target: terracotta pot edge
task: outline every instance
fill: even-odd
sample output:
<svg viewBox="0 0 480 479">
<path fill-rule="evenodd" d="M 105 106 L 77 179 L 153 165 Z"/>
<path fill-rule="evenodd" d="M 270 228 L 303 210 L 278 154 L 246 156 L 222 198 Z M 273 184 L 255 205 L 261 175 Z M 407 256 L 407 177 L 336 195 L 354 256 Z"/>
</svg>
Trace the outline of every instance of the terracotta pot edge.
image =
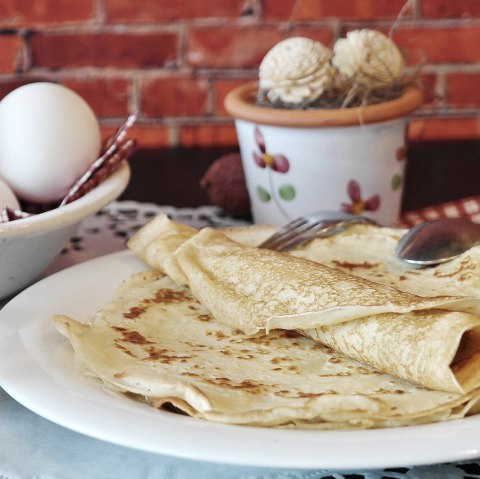
<svg viewBox="0 0 480 479">
<path fill-rule="evenodd" d="M 238 87 L 230 91 L 225 98 L 224 105 L 227 111 L 233 118 L 245 120 L 261 124 L 296 127 L 322 127 L 351 126 L 386 121 L 406 116 L 418 108 L 423 103 L 423 96 L 420 89 L 412 86 L 406 88 L 404 93 L 399 98 L 383 103 L 361 107 L 338 109 L 292 110 L 277 108 L 272 108 L 260 106 L 254 103 L 255 93 L 257 89 L 257 82 L 252 82 Z"/>
</svg>

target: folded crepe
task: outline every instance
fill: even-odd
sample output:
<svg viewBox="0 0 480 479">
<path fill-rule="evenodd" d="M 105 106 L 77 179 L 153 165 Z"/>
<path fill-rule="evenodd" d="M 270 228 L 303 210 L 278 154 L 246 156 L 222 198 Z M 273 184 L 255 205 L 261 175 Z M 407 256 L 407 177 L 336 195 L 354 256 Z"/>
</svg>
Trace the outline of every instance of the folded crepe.
<svg viewBox="0 0 480 479">
<path fill-rule="evenodd" d="M 464 394 L 429 390 L 379 372 L 350 359 L 328 347 L 291 331 L 275 330 L 266 335 L 260 333 L 248 335 L 214 321 L 208 310 L 194 298 L 188 288 L 177 285 L 161 273 L 149 271 L 136 274 L 122 284 L 113 299 L 98 313 L 90 324 L 83 324 L 65 316 L 56 316 L 54 320 L 58 328 L 71 342 L 77 357 L 86 366 L 88 374 L 101 379 L 107 388 L 135 397 L 155 407 L 169 406 L 195 417 L 224 423 L 257 426 L 295 426 L 304 428 L 341 429 L 401 426 L 453 419 L 478 412 L 479 390 Z"/>
<path fill-rule="evenodd" d="M 302 258 L 239 244 L 221 232 L 207 228 L 200 231 L 171 222 L 166 216 L 159 216 L 143 228 L 129 242 L 129 247 L 150 265 L 168 275 L 176 284 L 188 287 L 193 295 L 213 316 L 215 320 L 250 335 L 275 329 L 295 330 L 377 370 L 432 389 L 465 394 L 480 386 L 480 303 L 478 299 L 459 295 L 424 297 L 413 294 Z"/>
<path fill-rule="evenodd" d="M 432 267 L 418 268 L 398 259 L 395 249 L 399 240 L 406 230 L 366 225 L 354 225 L 341 233 L 327 237 L 315 239 L 305 246 L 290 252 L 296 256 L 306 258 L 364 278 L 422 296 L 449 295 L 480 297 L 480 246 L 472 247 L 454 260 Z M 254 234 L 249 244 L 256 245 L 254 236 L 268 236 L 267 228 L 263 228 Z M 242 234 L 239 240 L 243 241 L 246 234 Z"/>
</svg>

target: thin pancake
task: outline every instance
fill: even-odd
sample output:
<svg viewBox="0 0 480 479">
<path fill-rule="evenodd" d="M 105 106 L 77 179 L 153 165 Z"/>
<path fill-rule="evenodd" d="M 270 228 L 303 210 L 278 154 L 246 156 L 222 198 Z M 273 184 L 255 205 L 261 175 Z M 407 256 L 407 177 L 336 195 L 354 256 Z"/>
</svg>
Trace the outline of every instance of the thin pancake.
<svg viewBox="0 0 480 479">
<path fill-rule="evenodd" d="M 134 275 L 121 286 L 113 299 L 95 317 L 91 324 L 83 324 L 64 316 L 54 317 L 57 327 L 70 340 L 78 359 L 110 388 L 140 396 L 157 408 L 170 403 L 190 415 L 218 422 L 256 426 L 291 426 L 328 429 L 365 428 L 408 425 L 464 417 L 478 404 L 479 391 L 465 394 L 431 391 L 378 372 L 349 359 L 327 347 L 289 331 L 273 331 L 267 336 L 260 334 L 250 336 L 215 322 L 207 310 L 193 298 L 187 288 L 176 285 L 168 278 L 153 271 Z"/>
<path fill-rule="evenodd" d="M 395 287 L 402 290 L 422 296 L 445 295 L 480 297 L 480 246 L 473 247 L 452 261 L 432 267 L 424 268 L 416 268 L 398 259 L 395 250 L 398 241 L 406 230 L 362 225 L 356 225 L 339 234 L 324 238 L 317 238 L 304 247 L 291 252 L 295 256 L 306 258 L 347 272 L 366 279 Z M 253 236 L 268 236 L 268 230 L 256 232 Z M 259 244 L 252 238 L 250 245 Z M 246 235 L 238 231 L 242 239 Z"/>
<path fill-rule="evenodd" d="M 216 320 L 249 334 L 275 328 L 294 329 L 332 346 L 347 355 L 383 371 L 431 388 L 455 392 L 465 392 L 480 385 L 480 373 L 459 384 L 459 378 L 466 376 L 452 371 L 451 364 L 461 352 L 462 338 L 466 332 L 480 329 L 480 319 L 468 312 L 479 313 L 479 300 L 460 296 L 420 297 L 307 260 L 280 253 L 243 246 L 229 239 L 221 233 L 207 228 L 197 233 L 190 231 L 190 238 L 179 235 L 176 250 L 174 243 L 176 225 L 165 217 L 158 217 L 145 227 L 129 242 L 129 246 L 147 262 L 165 272 L 178 284 L 188 285 L 195 297 L 212 313 Z M 436 323 L 435 334 L 425 332 L 425 325 Z M 168 237 L 168 247 L 162 248 L 163 237 Z M 478 361 L 473 353 L 480 345 L 476 344 L 472 351 L 472 361 Z M 426 311 L 420 315 L 414 311 Z"/>
</svg>

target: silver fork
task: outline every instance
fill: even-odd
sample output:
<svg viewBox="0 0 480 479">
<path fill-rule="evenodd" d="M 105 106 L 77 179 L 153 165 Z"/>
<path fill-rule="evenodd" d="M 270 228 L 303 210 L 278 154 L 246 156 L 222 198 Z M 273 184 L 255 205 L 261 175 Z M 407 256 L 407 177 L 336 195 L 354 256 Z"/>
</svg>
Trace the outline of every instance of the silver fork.
<svg viewBox="0 0 480 479">
<path fill-rule="evenodd" d="M 363 223 L 376 225 L 376 222 L 366 217 L 347 213 L 327 211 L 321 211 L 300 217 L 281 227 L 270 237 L 257 247 L 267 249 L 283 252 L 289 251 L 306 243 L 316 237 L 326 237 L 341 232 L 350 225 Z"/>
</svg>

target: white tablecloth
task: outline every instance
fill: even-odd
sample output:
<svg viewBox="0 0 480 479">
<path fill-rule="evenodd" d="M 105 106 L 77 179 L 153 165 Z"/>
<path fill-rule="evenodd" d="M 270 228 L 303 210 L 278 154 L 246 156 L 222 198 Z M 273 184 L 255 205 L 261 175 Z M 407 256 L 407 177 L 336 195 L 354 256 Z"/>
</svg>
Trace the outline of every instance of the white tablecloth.
<svg viewBox="0 0 480 479">
<path fill-rule="evenodd" d="M 405 467 L 371 471 L 359 471 L 344 473 L 333 471 L 297 471 L 261 469 L 192 461 L 138 451 L 97 440 L 69 430 L 48 421 L 24 408 L 0 389 L 0 479 L 192 479 L 388 479 L 416 478 L 421 479 L 447 478 L 452 479 L 480 478 L 480 461 L 419 467 Z M 221 226 L 242 223 L 222 216 L 217 208 L 205 207 L 193 209 L 181 209 L 129 202 L 114 202 L 100 213 L 84 221 L 77 233 L 45 274 L 49 274 L 88 259 L 124 249 L 126 239 L 156 214 L 162 212 L 170 214 L 173 219 L 198 227 L 207 226 Z"/>
</svg>

